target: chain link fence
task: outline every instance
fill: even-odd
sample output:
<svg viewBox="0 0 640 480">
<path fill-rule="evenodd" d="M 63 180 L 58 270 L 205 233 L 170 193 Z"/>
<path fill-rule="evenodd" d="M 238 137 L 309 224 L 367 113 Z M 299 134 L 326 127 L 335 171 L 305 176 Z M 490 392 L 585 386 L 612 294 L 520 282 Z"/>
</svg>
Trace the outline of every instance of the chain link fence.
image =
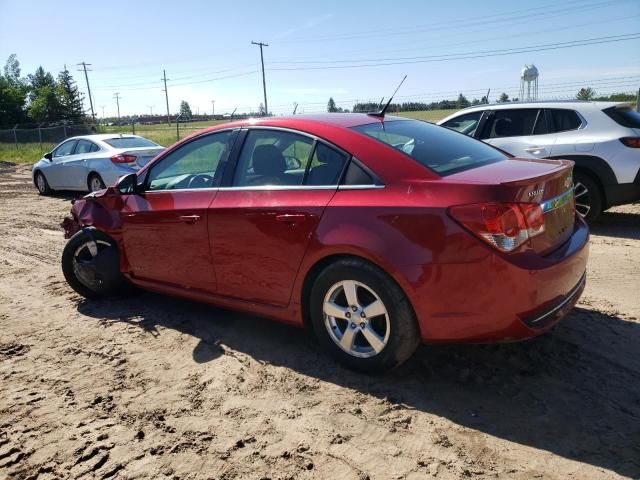
<svg viewBox="0 0 640 480">
<path fill-rule="evenodd" d="M 30 128 L 18 128 L 0 130 L 0 151 L 6 151 L 12 148 L 18 151 L 26 148 L 33 149 L 36 145 L 42 153 L 48 151 L 51 147 L 72 136 L 95 133 L 95 127 L 88 125 L 59 125 L 61 126 Z"/>
</svg>

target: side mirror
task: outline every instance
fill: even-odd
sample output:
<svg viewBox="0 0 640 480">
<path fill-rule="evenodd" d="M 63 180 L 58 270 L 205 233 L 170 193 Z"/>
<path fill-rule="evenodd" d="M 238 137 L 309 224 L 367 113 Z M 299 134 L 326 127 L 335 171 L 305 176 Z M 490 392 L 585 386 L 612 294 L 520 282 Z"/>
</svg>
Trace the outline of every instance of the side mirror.
<svg viewBox="0 0 640 480">
<path fill-rule="evenodd" d="M 141 189 L 137 182 L 138 182 L 138 178 L 135 173 L 131 173 L 121 177 L 116 185 L 116 188 L 120 194 L 133 194 L 140 193 Z"/>
<path fill-rule="evenodd" d="M 44 154 L 44 158 L 50 161 L 51 161 L 53 156 L 52 153 L 53 152 L 49 152 Z"/>
</svg>

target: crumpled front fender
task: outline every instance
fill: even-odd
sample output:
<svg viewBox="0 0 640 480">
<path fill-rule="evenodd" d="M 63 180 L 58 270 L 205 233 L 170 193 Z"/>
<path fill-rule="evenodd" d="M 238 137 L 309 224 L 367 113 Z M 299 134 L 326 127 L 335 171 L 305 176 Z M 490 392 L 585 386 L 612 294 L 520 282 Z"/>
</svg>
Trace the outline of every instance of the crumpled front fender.
<svg viewBox="0 0 640 480">
<path fill-rule="evenodd" d="M 64 231 L 64 237 L 68 239 L 83 227 L 91 226 L 107 233 L 120 229 L 121 224 L 120 215 L 120 211 L 124 204 L 123 196 L 113 187 L 108 188 L 88 195 L 74 202 L 72 206 L 70 214 L 64 218 L 61 224 Z"/>
</svg>

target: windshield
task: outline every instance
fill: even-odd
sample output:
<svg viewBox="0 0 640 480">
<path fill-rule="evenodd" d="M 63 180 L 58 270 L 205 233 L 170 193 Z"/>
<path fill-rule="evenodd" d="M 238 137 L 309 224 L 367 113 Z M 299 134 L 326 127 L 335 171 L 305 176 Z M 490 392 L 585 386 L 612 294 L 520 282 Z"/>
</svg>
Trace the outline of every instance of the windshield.
<svg viewBox="0 0 640 480">
<path fill-rule="evenodd" d="M 380 122 L 352 127 L 357 131 L 399 150 L 440 175 L 444 176 L 507 159 L 506 155 L 484 143 L 448 129 L 424 122 L 414 120 Z"/>
<path fill-rule="evenodd" d="M 634 111 L 630 108 L 611 107 L 602 111 L 606 114 L 617 123 L 622 126 L 630 128 L 640 128 L 640 113 Z"/>
<path fill-rule="evenodd" d="M 125 148 L 153 147 L 160 147 L 155 143 L 141 137 L 117 137 L 109 139 L 105 139 L 104 142 L 113 147 L 118 149 Z"/>
</svg>

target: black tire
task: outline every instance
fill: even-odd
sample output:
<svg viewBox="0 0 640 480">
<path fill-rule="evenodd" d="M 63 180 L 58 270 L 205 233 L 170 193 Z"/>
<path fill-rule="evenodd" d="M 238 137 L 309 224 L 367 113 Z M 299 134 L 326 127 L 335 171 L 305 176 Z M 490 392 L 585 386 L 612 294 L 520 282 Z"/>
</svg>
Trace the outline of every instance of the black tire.
<svg viewBox="0 0 640 480">
<path fill-rule="evenodd" d="M 593 178 L 586 174 L 579 172 L 574 174 L 574 178 L 576 205 L 576 209 L 589 225 L 595 222 L 603 210 L 604 202 L 602 191 L 599 185 Z"/>
<path fill-rule="evenodd" d="M 50 187 L 44 175 L 41 171 L 37 171 L 34 177 L 34 182 L 37 189 L 40 195 L 46 196 L 47 195 L 51 195 L 54 191 Z"/>
<path fill-rule="evenodd" d="M 92 192 L 101 190 L 105 188 L 107 188 L 106 187 L 102 179 L 99 174 L 95 173 L 91 173 L 88 177 L 87 181 L 87 185 L 89 192 Z M 99 186 L 99 188 L 94 188 L 94 182 L 96 186 Z"/>
<path fill-rule="evenodd" d="M 321 343 L 339 362 L 351 369 L 373 373 L 378 373 L 395 368 L 407 360 L 413 354 L 420 342 L 420 334 L 413 309 L 401 288 L 382 270 L 365 261 L 353 258 L 336 261 L 323 269 L 316 278 L 310 293 L 310 317 L 314 332 Z M 335 290 L 335 285 L 345 281 L 354 281 L 361 285 L 357 289 L 360 296 L 369 294 L 369 290 L 379 297 L 386 309 L 387 315 L 382 317 L 385 322 L 388 317 L 389 334 L 385 345 L 379 352 L 365 358 L 355 356 L 347 352 L 337 344 L 329 330 L 330 317 L 325 315 L 324 308 L 325 297 Z M 360 337 L 361 343 L 365 340 L 362 332 L 356 332 L 354 338 Z M 360 318 L 354 313 L 355 322 L 360 322 Z M 357 331 L 358 327 L 351 323 L 351 328 Z M 348 324 L 351 320 L 338 320 Z M 349 327 L 345 326 L 345 332 Z M 361 322 L 360 327 L 364 328 Z"/>
<path fill-rule="evenodd" d="M 127 293 L 131 287 L 129 283 L 120 272 L 119 265 L 119 252 L 116 242 L 110 237 L 104 233 L 94 229 L 85 229 L 78 232 L 69 239 L 63 251 L 62 258 L 62 268 L 64 276 L 70 286 L 78 293 L 87 299 L 101 299 Z M 95 242 L 98 254 L 92 258 L 88 247 L 89 242 Z M 74 267 L 74 258 L 76 266 L 80 266 L 79 271 L 84 273 L 79 273 Z M 93 282 L 87 280 L 86 276 L 93 277 Z M 80 250 L 78 256 L 75 254 Z"/>
</svg>

